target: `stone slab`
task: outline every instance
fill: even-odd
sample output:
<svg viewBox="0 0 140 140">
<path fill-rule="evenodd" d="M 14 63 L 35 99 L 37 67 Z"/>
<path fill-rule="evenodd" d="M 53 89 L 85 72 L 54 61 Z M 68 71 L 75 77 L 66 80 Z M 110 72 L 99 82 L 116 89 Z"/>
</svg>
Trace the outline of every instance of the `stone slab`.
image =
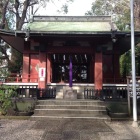
<svg viewBox="0 0 140 140">
<path fill-rule="evenodd" d="M 73 99 L 71 100 L 76 99 L 77 99 L 77 90 L 73 90 L 72 88 L 68 87 L 64 90 L 63 98 L 66 99 Z"/>
</svg>

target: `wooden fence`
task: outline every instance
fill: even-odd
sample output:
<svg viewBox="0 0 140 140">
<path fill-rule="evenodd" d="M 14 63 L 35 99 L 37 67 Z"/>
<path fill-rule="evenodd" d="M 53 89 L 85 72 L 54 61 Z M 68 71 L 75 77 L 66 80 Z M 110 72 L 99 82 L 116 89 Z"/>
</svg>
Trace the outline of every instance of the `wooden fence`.
<svg viewBox="0 0 140 140">
<path fill-rule="evenodd" d="M 102 90 L 86 89 L 85 87 L 84 92 L 84 98 L 87 99 L 94 99 L 109 100 L 127 100 L 127 87 L 120 87 L 122 86 L 118 87 L 119 86 L 115 87 L 117 86 L 113 87 L 103 87 Z"/>
<path fill-rule="evenodd" d="M 56 97 L 56 88 L 47 88 L 45 89 L 38 89 L 37 96 L 38 100 L 40 98 L 44 98 L 42 99 L 46 98 L 51 99 L 52 97 L 52 99 Z"/>
</svg>

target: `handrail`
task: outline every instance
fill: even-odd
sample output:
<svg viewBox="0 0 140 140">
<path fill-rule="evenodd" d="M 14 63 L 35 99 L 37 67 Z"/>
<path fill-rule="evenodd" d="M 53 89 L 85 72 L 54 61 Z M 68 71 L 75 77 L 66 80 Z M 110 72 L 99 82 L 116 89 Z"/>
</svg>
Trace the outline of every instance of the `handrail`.
<svg viewBox="0 0 140 140">
<path fill-rule="evenodd" d="M 36 82 L 34 83 L 38 82 L 38 74 L 24 74 L 20 75 L 15 73 L 11 73 L 9 76 L 5 77 L 0 77 L 0 81 L 3 83 L 14 82 L 18 82 L 16 83 L 21 82 L 31 82 L 33 83 Z"/>
<path fill-rule="evenodd" d="M 10 82 L 18 82 L 16 83 L 21 82 L 34 82 L 32 83 L 36 82 L 34 83 L 38 82 L 38 74 L 22 74 L 22 75 L 15 73 L 11 73 L 9 76 L 5 77 L 0 77 L 0 82 L 4 82 L 2 83 L 7 82 L 5 83 Z M 125 78 L 103 78 L 103 82 L 104 84 L 108 83 L 113 84 L 127 84 L 127 79 Z M 136 78 L 140 78 L 140 76 L 138 77 Z"/>
</svg>

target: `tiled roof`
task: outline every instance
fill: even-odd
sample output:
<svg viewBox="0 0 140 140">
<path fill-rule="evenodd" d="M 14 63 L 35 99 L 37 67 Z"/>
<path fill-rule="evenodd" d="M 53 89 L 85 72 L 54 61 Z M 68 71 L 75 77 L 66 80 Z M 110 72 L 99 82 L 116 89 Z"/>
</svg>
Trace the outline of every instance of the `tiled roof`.
<svg viewBox="0 0 140 140">
<path fill-rule="evenodd" d="M 36 31 L 53 32 L 57 31 L 55 32 L 83 32 L 87 31 L 89 32 L 106 31 L 116 30 L 117 29 L 115 25 L 111 21 L 111 17 L 109 16 L 98 16 L 94 17 L 94 16 L 71 17 L 62 17 L 58 16 L 48 17 L 36 16 L 33 18 L 33 22 L 31 22 L 29 26 L 31 31 Z"/>
</svg>

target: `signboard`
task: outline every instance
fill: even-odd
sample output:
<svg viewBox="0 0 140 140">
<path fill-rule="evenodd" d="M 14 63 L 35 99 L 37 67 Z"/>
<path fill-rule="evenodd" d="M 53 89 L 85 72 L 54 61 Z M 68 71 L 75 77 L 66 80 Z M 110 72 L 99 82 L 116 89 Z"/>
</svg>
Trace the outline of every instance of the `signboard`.
<svg viewBox="0 0 140 140">
<path fill-rule="evenodd" d="M 128 100 L 128 111 L 130 116 L 131 112 L 130 101 L 131 96 L 133 99 L 133 91 L 132 87 L 133 89 L 132 84 L 132 78 L 133 77 L 129 76 L 127 78 L 127 86 Z M 138 75 L 136 78 L 136 95 L 137 97 L 136 96 L 137 99 L 140 98 L 140 78 Z"/>
<path fill-rule="evenodd" d="M 128 95 L 131 97 L 133 97 L 132 86 L 133 85 L 129 83 L 128 85 L 127 83 Z M 139 96 L 140 96 L 140 83 L 137 82 L 136 85 L 136 95 Z"/>
<path fill-rule="evenodd" d="M 39 68 L 39 77 L 40 81 L 45 81 L 46 73 L 46 68 Z"/>
</svg>

